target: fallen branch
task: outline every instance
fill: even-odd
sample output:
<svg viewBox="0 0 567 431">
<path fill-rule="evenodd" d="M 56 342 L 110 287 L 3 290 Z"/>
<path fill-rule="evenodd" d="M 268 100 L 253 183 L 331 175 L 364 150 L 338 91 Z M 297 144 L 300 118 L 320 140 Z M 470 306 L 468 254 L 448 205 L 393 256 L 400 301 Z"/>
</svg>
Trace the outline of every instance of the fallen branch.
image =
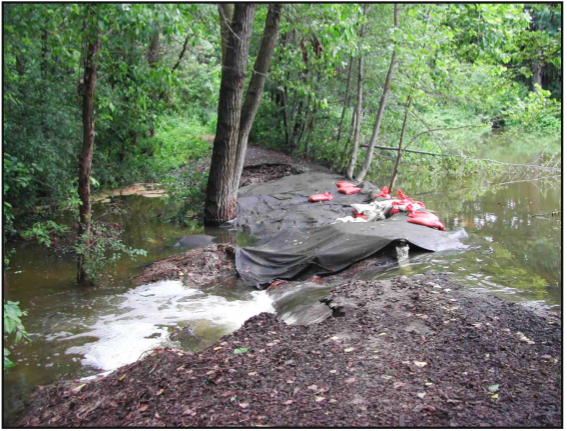
<svg viewBox="0 0 567 431">
<path fill-rule="evenodd" d="M 442 157 L 449 157 L 450 155 L 435 153 L 428 152 L 415 150 L 408 150 L 406 149 L 402 151 L 404 152 L 415 153 L 428 155 Z M 393 147 L 389 147 L 379 146 L 377 145 L 373 148 L 377 149 L 390 150 L 398 152 L 398 148 Z M 367 145 L 361 145 L 362 148 L 366 148 L 369 146 Z"/>
<path fill-rule="evenodd" d="M 534 215 L 530 215 L 530 217 L 552 217 L 560 215 L 563 212 L 560 210 L 558 211 L 553 211 L 549 213 L 539 214 Z"/>
<path fill-rule="evenodd" d="M 424 151 L 403 149 L 403 152 L 414 153 L 428 155 L 438 157 L 455 157 L 471 159 L 508 166 L 526 168 L 530 168 L 542 170 L 555 171 L 561 171 L 561 168 L 529 164 L 522 164 L 503 162 L 491 159 L 478 159 L 474 157 L 467 156 L 454 154 L 447 154 L 433 153 Z M 399 148 L 380 146 L 377 145 L 373 148 L 378 149 L 395 151 L 397 152 Z M 361 148 L 367 148 L 369 145 L 361 145 Z"/>
</svg>

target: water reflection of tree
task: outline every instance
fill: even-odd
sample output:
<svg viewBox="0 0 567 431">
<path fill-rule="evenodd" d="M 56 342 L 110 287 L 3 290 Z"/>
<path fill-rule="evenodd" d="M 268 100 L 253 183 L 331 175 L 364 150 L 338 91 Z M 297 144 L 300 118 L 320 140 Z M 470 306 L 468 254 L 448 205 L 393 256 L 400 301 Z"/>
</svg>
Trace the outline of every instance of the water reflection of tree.
<svg viewBox="0 0 567 431">
<path fill-rule="evenodd" d="M 561 176 L 540 176 L 536 171 L 532 177 L 519 178 L 516 172 L 496 175 L 486 171 L 470 175 L 432 175 L 417 168 L 400 179 L 400 186 L 406 193 L 424 202 L 428 208 L 436 211 L 448 228 L 465 228 L 472 236 L 492 238 L 498 245 L 499 252 L 490 258 L 495 262 L 484 262 L 480 269 L 493 273 L 499 279 L 518 289 L 527 289 L 537 298 L 542 299 L 548 296 L 547 288 L 559 285 L 561 278 L 561 222 L 555 218 L 539 219 L 531 216 L 560 209 Z M 464 259 L 469 260 L 469 268 L 476 268 L 476 254 L 472 253 Z M 372 180 L 378 185 L 386 184 L 387 178 L 378 177 Z"/>
<path fill-rule="evenodd" d="M 461 217 L 478 221 L 476 231 L 481 236 L 492 237 L 514 257 L 502 266 L 502 274 L 520 280 L 524 288 L 543 288 L 547 285 L 557 286 L 561 278 L 561 269 L 560 222 L 555 219 L 536 219 L 531 216 L 537 213 L 552 211 L 560 207 L 560 180 L 549 180 L 536 182 L 529 181 L 486 188 L 485 192 L 472 199 L 469 198 L 462 202 L 462 210 Z M 543 286 L 541 279 L 547 281 Z"/>
</svg>

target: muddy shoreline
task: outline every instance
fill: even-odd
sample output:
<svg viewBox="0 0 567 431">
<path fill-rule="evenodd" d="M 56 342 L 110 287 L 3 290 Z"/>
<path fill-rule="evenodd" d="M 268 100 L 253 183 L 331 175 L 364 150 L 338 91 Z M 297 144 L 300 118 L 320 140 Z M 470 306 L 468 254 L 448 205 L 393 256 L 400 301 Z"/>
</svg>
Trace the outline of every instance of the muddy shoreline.
<svg viewBox="0 0 567 431">
<path fill-rule="evenodd" d="M 264 313 L 250 319 L 238 330 L 196 355 L 169 349 L 157 349 L 140 361 L 121 368 L 104 378 L 87 383 L 65 382 L 36 390 L 20 426 L 156 427 L 161 426 L 201 427 L 206 426 L 308 426 L 319 427 L 342 426 L 392 427 L 533 426 L 561 426 L 561 322 L 556 314 L 528 309 L 520 305 L 459 287 L 446 274 L 432 273 L 409 278 L 401 277 L 375 282 L 350 279 L 347 274 L 323 278 L 317 282 L 335 285 L 322 301 L 332 312 L 323 322 L 310 325 L 286 325 L 273 314 Z M 350 268 L 350 276 L 356 274 L 356 268 Z"/>
</svg>

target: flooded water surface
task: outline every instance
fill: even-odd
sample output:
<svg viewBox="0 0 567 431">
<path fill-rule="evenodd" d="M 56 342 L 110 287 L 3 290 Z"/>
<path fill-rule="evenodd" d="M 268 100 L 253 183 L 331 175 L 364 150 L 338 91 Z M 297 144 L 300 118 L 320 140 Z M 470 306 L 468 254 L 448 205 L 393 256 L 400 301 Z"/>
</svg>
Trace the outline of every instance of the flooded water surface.
<svg viewBox="0 0 567 431">
<path fill-rule="evenodd" d="M 33 343 L 11 347 L 13 359 L 17 366 L 4 373 L 4 420 L 11 421 L 36 384 L 48 384 L 60 380 L 83 378 L 116 368 L 134 361 L 151 348 L 168 346 L 197 352 L 236 329 L 247 319 L 261 312 L 276 312 L 288 324 L 314 323 L 327 317 L 330 311 L 318 301 L 327 291 L 314 283 L 289 283 L 289 289 L 278 288 L 271 292 L 259 292 L 237 280 L 221 286 L 184 286 L 178 281 L 164 281 L 135 287 L 131 281 L 150 262 L 211 243 L 230 242 L 243 246 L 253 244 L 254 239 L 241 233 L 182 226 L 164 221 L 174 209 L 167 207 L 165 198 L 127 196 L 115 198 L 127 206 L 128 213 L 117 218 L 124 227 L 123 241 L 130 247 L 146 249 L 149 254 L 134 261 L 124 257 L 114 268 L 109 269 L 96 287 L 79 287 L 74 283 L 76 264 L 66 256 L 59 256 L 40 246 L 29 243 L 10 244 L 17 250 L 7 274 L 4 296 L 30 312 L 24 321 Z M 530 182 L 510 172 L 496 176 L 481 173 L 471 178 L 445 178 L 435 182 L 403 177 L 403 171 L 398 184 L 407 194 L 424 202 L 439 215 L 448 230 L 464 229 L 468 236 L 464 241 L 469 247 L 465 250 L 418 254 L 411 249 L 408 258 L 393 263 L 385 268 L 363 274 L 364 279 L 379 279 L 396 275 L 412 275 L 428 270 L 450 271 L 467 288 L 487 290 L 512 300 L 559 311 L 561 306 L 561 216 L 537 216 L 561 210 L 561 178 L 534 172 Z M 489 144 L 479 150 L 480 157 L 515 163 L 541 163 L 541 148 L 522 146 L 518 152 L 509 143 Z M 372 179 L 379 187 L 388 182 L 386 177 Z M 105 203 L 98 203 L 98 211 L 103 211 Z"/>
</svg>

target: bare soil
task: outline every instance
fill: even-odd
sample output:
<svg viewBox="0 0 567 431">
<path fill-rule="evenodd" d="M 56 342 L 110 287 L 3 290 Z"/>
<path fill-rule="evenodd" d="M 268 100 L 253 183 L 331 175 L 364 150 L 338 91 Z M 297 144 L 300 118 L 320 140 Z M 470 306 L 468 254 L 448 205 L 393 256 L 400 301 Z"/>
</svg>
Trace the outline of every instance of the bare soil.
<svg viewBox="0 0 567 431">
<path fill-rule="evenodd" d="M 432 273 L 411 278 L 401 277 L 375 282 L 334 278 L 337 284 L 322 301 L 332 309 L 332 316 L 320 323 L 307 326 L 283 324 L 275 315 L 264 313 L 250 319 L 237 331 L 196 355 L 173 350 L 156 350 L 140 361 L 119 369 L 105 378 L 84 383 L 63 382 L 51 387 L 38 388 L 19 426 L 158 427 L 168 426 L 201 427 L 251 426 L 342 427 L 524 427 L 561 426 L 561 321 L 556 315 L 527 309 L 520 305 L 462 288 L 445 275 Z"/>
</svg>

